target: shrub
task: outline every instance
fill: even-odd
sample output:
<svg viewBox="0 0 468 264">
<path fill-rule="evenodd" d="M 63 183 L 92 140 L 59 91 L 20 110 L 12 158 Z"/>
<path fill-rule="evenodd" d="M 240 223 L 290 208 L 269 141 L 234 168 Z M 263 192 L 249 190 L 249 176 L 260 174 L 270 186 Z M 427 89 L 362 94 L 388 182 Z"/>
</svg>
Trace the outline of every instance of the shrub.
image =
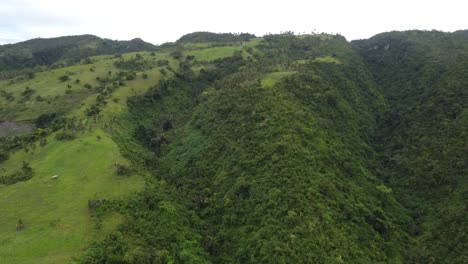
<svg viewBox="0 0 468 264">
<path fill-rule="evenodd" d="M 25 227 L 23 222 L 22 219 L 19 219 L 17 222 L 16 226 L 16 230 L 19 231 L 23 230 L 24 228 Z"/>
<path fill-rule="evenodd" d="M 0 184 L 10 185 L 21 181 L 25 181 L 28 180 L 33 177 L 34 172 L 27 162 L 23 162 L 23 166 L 22 166 L 21 170 L 9 175 L 0 175 Z"/>
<path fill-rule="evenodd" d="M 35 78 L 35 73 L 31 72 L 29 73 L 27 73 L 27 77 L 28 79 L 32 79 Z"/>
<path fill-rule="evenodd" d="M 130 165 L 126 164 L 115 163 L 114 165 L 115 171 L 117 175 L 127 175 L 134 171 L 133 170 L 133 169 Z"/>
<path fill-rule="evenodd" d="M 30 88 L 31 87 L 26 87 L 24 91 L 22 92 L 21 93 L 22 96 L 28 99 L 32 96 L 31 95 L 35 93 L 35 90 Z"/>
<path fill-rule="evenodd" d="M 167 66 L 169 65 L 169 61 L 167 60 L 159 60 L 156 62 L 157 66 L 162 67 Z"/>
<path fill-rule="evenodd" d="M 92 105 L 91 107 L 86 109 L 85 112 L 86 110 L 86 115 L 91 117 L 92 116 L 98 115 L 102 110 L 96 105 Z"/>
<path fill-rule="evenodd" d="M 60 76 L 59 79 L 60 81 L 64 82 L 70 80 L 70 77 L 67 75 L 62 75 L 64 76 Z"/>
<path fill-rule="evenodd" d="M 72 140 L 76 137 L 75 136 L 73 133 L 66 131 L 62 131 L 58 132 L 55 136 L 55 139 L 58 140 L 63 141 Z"/>
<path fill-rule="evenodd" d="M 9 154 L 6 152 L 2 152 L 4 151 L 0 152 L 0 163 L 5 161 L 9 159 Z"/>
<path fill-rule="evenodd" d="M 41 128 L 46 128 L 50 126 L 59 116 L 59 114 L 57 113 L 49 113 L 47 114 L 43 114 L 36 118 L 35 123 L 36 127 Z"/>
</svg>

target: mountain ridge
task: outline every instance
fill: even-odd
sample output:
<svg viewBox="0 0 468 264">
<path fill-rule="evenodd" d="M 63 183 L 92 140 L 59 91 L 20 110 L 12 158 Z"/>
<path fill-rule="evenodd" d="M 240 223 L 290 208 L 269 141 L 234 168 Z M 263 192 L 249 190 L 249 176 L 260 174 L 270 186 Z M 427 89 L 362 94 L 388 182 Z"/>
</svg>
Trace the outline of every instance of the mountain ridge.
<svg viewBox="0 0 468 264">
<path fill-rule="evenodd" d="M 159 46 L 153 50 L 90 58 L 90 62 L 39 72 L 29 80 L 19 77 L 0 82 L 4 107 L 0 112 L 0 118 L 35 121 L 42 128 L 32 134 L 3 139 L 0 143 L 5 171 L 1 176 L 18 182 L 0 187 L 0 192 L 17 194 L 40 185 L 59 157 L 55 153 L 48 162 L 46 152 L 56 153 L 65 146 L 87 153 L 91 159 L 78 154 L 72 156 L 83 164 L 98 164 L 96 173 L 85 166 L 86 176 L 73 166 L 65 167 L 64 179 L 97 190 L 94 195 L 85 191 L 74 206 L 84 211 L 80 219 L 89 219 L 86 236 L 92 243 L 80 244 L 87 249 L 66 251 L 78 263 L 299 263 L 462 263 L 467 260 L 466 243 L 466 162 L 463 154 L 467 143 L 466 89 L 468 40 L 463 32 L 406 31 L 379 34 L 370 39 L 348 42 L 342 36 L 321 34 L 296 36 L 290 32 L 238 41 L 238 35 L 196 32 L 175 43 Z M 26 224 L 19 236 L 41 231 L 37 226 L 60 237 L 61 225 L 72 225 L 70 219 L 57 220 L 59 212 L 67 212 L 64 208 L 46 215 L 50 220 L 40 222 L 29 213 L 16 214 L 5 201 L 2 209 L 8 220 L 0 226 L 10 226 L 18 214 Z M 57 256 L 31 245 L 5 241 L 7 247 L 23 245 L 22 257 L 35 259 L 25 251 L 36 252 L 35 258 L 45 263 L 44 258 Z M 113 186 L 116 195 L 100 194 L 106 189 L 95 184 L 101 176 L 104 181 L 132 182 L 134 192 Z M 86 151 L 89 144 L 99 149 L 103 160 Z M 70 111 L 55 113 L 63 99 L 69 107 Z M 18 259 L 0 250 L 0 256 L 8 256 L 7 264 Z M 15 231 L 0 228 L 0 232 L 9 238 Z M 60 157 L 61 163 L 75 164 L 65 156 Z"/>
</svg>

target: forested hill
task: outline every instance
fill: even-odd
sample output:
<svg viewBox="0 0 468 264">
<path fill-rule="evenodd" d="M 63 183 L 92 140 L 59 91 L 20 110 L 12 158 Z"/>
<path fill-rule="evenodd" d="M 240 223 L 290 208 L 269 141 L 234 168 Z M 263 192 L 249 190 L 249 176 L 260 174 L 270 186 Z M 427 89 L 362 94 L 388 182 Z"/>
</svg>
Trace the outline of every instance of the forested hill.
<svg viewBox="0 0 468 264">
<path fill-rule="evenodd" d="M 145 42 L 140 39 L 135 39 L 128 41 L 116 41 L 107 39 L 103 39 L 92 35 L 80 35 L 76 36 L 70 36 L 46 39 L 38 38 L 14 44 L 0 45 L 0 72 L 19 70 L 27 68 L 33 68 L 39 66 L 50 66 L 56 63 L 62 64 L 54 67 L 62 67 L 65 65 L 71 65 L 91 56 L 109 54 L 125 53 L 139 51 L 146 51 L 155 48 L 152 44 Z M 5 73 L 1 77 L 10 77 Z"/>
<path fill-rule="evenodd" d="M 255 35 L 247 33 L 231 34 L 233 33 L 223 33 L 201 32 L 195 32 L 193 33 L 187 34 L 178 39 L 176 43 L 224 43 L 233 42 L 248 41 L 251 39 L 255 38 Z"/>
<path fill-rule="evenodd" d="M 30 132 L 17 133 L 0 140 L 0 195 L 5 198 L 0 204 L 0 254 L 5 263 L 51 263 L 326 263 L 464 263 L 468 261 L 467 242 L 467 133 L 468 39 L 464 30 L 453 33 L 408 31 L 384 33 L 367 40 L 349 42 L 340 35 L 319 34 L 298 36 L 290 33 L 258 37 L 248 34 L 221 34 L 197 32 L 183 36 L 176 42 L 141 51 L 150 47 L 138 45 L 137 51 L 116 56 L 103 56 L 114 51 L 98 49 L 100 56 L 87 57 L 71 66 L 59 65 L 32 76 L 19 76 L 0 82 L 0 120 L 35 126 Z"/>
<path fill-rule="evenodd" d="M 446 263 L 466 263 L 468 220 L 467 216 L 468 166 L 467 160 L 468 140 L 468 36 L 464 30 L 452 33 L 409 31 L 380 34 L 368 40 L 358 41 L 353 43 L 359 50 L 376 80 L 382 88 L 389 108 L 380 115 L 378 135 L 375 146 L 381 154 L 380 162 L 385 166 L 385 179 L 395 191 L 400 201 L 409 210 L 416 224 L 411 232 L 421 242 L 417 250 L 426 256 L 425 262 Z"/>
</svg>

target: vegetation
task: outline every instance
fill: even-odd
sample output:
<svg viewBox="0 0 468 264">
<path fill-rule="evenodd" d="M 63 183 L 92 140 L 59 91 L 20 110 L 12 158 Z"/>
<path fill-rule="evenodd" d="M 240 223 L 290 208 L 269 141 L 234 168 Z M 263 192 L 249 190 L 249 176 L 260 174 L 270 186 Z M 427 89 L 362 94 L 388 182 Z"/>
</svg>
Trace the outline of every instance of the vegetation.
<svg viewBox="0 0 468 264">
<path fill-rule="evenodd" d="M 233 33 L 223 33 L 199 32 L 195 32 L 193 33 L 187 34 L 178 39 L 176 43 L 200 43 L 209 42 L 218 43 L 235 42 L 248 41 L 251 39 L 255 38 L 255 35 L 247 33 L 231 34 Z"/>
<path fill-rule="evenodd" d="M 410 31 L 380 34 L 368 40 L 355 43 L 371 68 L 376 79 L 382 86 L 389 105 L 388 109 L 381 114 L 376 146 L 382 156 L 381 161 L 385 168 L 385 178 L 397 193 L 400 200 L 410 211 L 415 223 L 410 233 L 419 240 L 414 261 L 430 263 L 462 263 L 468 260 L 465 247 L 466 243 L 467 218 L 463 202 L 463 194 L 468 190 L 466 154 L 468 138 L 467 100 L 468 96 L 466 88 L 468 81 L 466 74 L 468 66 L 468 36 L 459 32 L 453 34 L 437 32 Z"/>
<path fill-rule="evenodd" d="M 0 195 L 6 198 L 0 201 L 0 257 L 4 263 L 392 263 L 463 263 L 468 261 L 466 250 L 466 157 L 468 124 L 466 105 L 468 35 L 463 31 L 453 33 L 410 31 L 379 34 L 371 39 L 349 43 L 342 36 L 321 34 L 297 36 L 290 32 L 258 38 L 249 34 L 220 34 L 197 32 L 184 36 L 175 43 L 161 45 L 151 52 L 128 52 L 117 48 L 93 50 L 102 55 L 71 60 L 52 62 L 50 71 L 35 71 L 31 78 L 25 75 L 0 82 L 0 120 L 21 121 L 36 125 L 32 132 L 0 138 Z"/>
<path fill-rule="evenodd" d="M 57 67 L 71 65 L 76 63 L 83 59 L 89 59 L 85 64 L 90 64 L 89 57 L 91 56 L 107 54 L 118 54 L 124 52 L 131 52 L 149 50 L 154 48 L 154 46 L 139 39 L 135 39 L 128 41 L 115 41 L 101 38 L 91 35 L 81 35 L 47 39 L 34 39 L 19 43 L 0 46 L 0 52 L 2 55 L 0 58 L 0 79 L 6 79 L 26 74 L 29 79 L 35 78 L 34 71 L 41 71 L 43 66 Z"/>
<path fill-rule="evenodd" d="M 23 161 L 23 165 L 20 170 L 16 172 L 9 175 L 1 175 L 0 178 L 0 184 L 4 184 L 9 185 L 22 181 L 24 181 L 28 180 L 33 177 L 34 172 L 27 162 Z"/>
</svg>

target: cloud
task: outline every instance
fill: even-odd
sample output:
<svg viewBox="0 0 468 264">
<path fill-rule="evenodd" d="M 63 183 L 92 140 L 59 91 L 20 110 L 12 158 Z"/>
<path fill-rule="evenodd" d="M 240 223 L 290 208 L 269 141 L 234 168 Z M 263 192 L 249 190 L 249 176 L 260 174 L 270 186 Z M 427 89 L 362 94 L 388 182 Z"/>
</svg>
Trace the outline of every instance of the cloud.
<svg viewBox="0 0 468 264">
<path fill-rule="evenodd" d="M 0 5 L 0 32 L 3 32 L 0 36 L 1 41 L 14 42 L 40 36 L 56 36 L 61 33 L 66 34 L 70 29 L 79 25 L 79 21 L 74 20 L 66 15 L 65 13 L 57 12 L 43 8 L 39 8 L 27 1 L 18 1 L 4 0 Z"/>
<path fill-rule="evenodd" d="M 397 0 L 382 2 L 367 0 L 333 0 L 321 1 L 299 0 L 271 0 L 267 2 L 246 0 L 194 0 L 151 1 L 137 0 L 128 1 L 92 0 L 69 1 L 63 0 L 2 0 L 0 4 L 0 41 L 8 42 L 38 37 L 54 37 L 66 35 L 91 34 L 106 38 L 117 39 L 131 39 L 137 37 L 156 44 L 175 40 L 184 34 L 196 31 L 231 32 L 248 32 L 260 35 L 270 32 L 290 31 L 311 33 L 314 29 L 319 32 L 340 33 L 349 39 L 366 38 L 384 31 L 414 29 L 435 29 L 449 31 L 468 28 L 465 12 L 468 8 L 468 1 L 446 0 L 442 2 L 434 0 L 418 1 Z"/>
</svg>

